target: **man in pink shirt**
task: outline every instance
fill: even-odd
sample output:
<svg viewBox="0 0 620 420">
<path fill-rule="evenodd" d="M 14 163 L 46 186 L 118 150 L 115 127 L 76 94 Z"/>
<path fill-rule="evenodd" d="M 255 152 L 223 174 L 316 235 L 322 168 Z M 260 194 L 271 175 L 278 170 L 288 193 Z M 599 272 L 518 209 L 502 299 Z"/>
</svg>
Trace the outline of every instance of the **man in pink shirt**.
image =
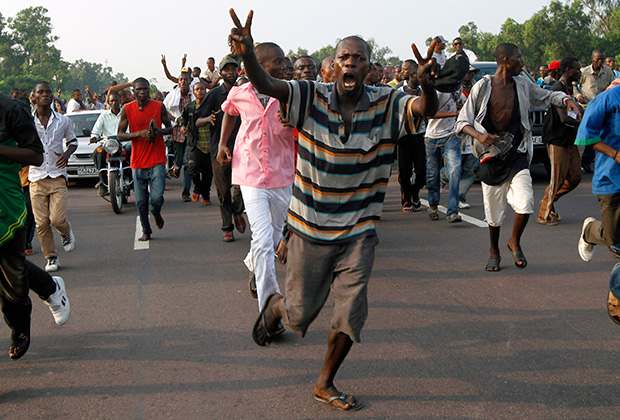
<svg viewBox="0 0 620 420">
<path fill-rule="evenodd" d="M 280 292 L 276 278 L 274 251 L 279 241 L 289 205 L 295 173 L 293 129 L 282 124 L 278 118 L 279 100 L 258 93 L 250 82 L 231 90 L 226 101 L 222 105 L 222 109 L 225 113 L 223 120 L 218 155 L 218 161 L 223 164 L 232 163 L 232 184 L 240 186 L 252 234 L 251 248 L 245 262 L 249 269 L 254 272 L 260 311 L 268 295 Z M 256 54 L 260 63 L 272 77 L 282 79 L 286 69 L 284 53 L 278 45 L 271 43 L 261 43 L 256 48 Z M 232 157 L 226 142 L 238 116 L 242 122 L 237 136 Z"/>
</svg>

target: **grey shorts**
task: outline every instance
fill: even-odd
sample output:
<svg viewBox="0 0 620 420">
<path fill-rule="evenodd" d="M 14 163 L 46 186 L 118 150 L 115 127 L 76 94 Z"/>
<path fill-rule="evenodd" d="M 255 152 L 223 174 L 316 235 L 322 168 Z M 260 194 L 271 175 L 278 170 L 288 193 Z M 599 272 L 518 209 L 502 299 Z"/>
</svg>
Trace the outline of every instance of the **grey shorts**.
<svg viewBox="0 0 620 420">
<path fill-rule="evenodd" d="M 374 252 L 379 238 L 375 235 L 361 237 L 349 243 L 334 245 L 320 245 L 308 242 L 293 234 L 288 244 L 288 251 L 283 320 L 289 327 L 303 337 L 308 327 L 316 317 L 325 303 L 331 289 L 335 302 L 331 323 L 331 331 L 347 334 L 354 342 L 360 342 L 360 333 L 368 314 L 367 287 L 374 260 Z"/>
</svg>

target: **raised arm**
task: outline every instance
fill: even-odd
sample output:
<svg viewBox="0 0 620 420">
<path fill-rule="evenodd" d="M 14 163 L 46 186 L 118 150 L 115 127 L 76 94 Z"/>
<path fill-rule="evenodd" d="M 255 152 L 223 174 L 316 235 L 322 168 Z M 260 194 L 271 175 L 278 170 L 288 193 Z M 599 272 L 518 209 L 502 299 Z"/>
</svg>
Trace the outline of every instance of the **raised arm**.
<svg viewBox="0 0 620 420">
<path fill-rule="evenodd" d="M 434 87 L 430 83 L 431 78 L 436 77 L 438 70 L 438 66 L 435 59 L 431 58 L 436 41 L 434 39 L 429 46 L 426 58 L 422 57 L 415 44 L 411 44 L 411 48 L 419 63 L 417 74 L 422 92 L 421 96 L 415 100 L 411 106 L 412 112 L 419 116 L 432 116 L 436 115 L 439 104 L 436 91 Z"/>
<path fill-rule="evenodd" d="M 230 14 L 235 26 L 231 31 L 230 40 L 237 54 L 242 57 L 244 62 L 246 75 L 256 89 L 261 93 L 275 98 L 284 103 L 288 102 L 288 96 L 289 92 L 287 83 L 282 80 L 276 79 L 270 76 L 264 68 L 259 63 L 254 51 L 253 40 L 251 34 L 251 24 L 253 16 L 253 11 L 251 10 L 248 15 L 245 26 L 242 26 L 234 10 L 231 7 Z"/>
<path fill-rule="evenodd" d="M 171 81 L 176 84 L 178 84 L 178 78 L 175 77 L 171 75 L 167 67 L 165 56 L 165 55 L 162 54 L 162 58 L 161 61 L 166 77 Z"/>
</svg>

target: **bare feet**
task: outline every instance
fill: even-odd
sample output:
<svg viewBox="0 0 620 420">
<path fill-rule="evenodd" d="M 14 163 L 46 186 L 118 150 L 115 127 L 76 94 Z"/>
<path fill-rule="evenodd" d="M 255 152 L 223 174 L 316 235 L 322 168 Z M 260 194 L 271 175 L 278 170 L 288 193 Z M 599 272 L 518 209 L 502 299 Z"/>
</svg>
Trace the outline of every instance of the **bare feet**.
<svg viewBox="0 0 620 420">
<path fill-rule="evenodd" d="M 149 241 L 151 237 L 151 235 L 150 234 L 145 233 L 137 240 L 142 242 Z"/>
</svg>

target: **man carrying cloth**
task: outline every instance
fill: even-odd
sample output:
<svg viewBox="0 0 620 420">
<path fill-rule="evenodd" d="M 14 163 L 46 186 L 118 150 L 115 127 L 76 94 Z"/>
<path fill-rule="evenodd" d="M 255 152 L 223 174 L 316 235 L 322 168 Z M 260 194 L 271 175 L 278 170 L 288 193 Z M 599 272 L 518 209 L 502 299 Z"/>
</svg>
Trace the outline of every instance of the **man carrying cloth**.
<svg viewBox="0 0 620 420">
<path fill-rule="evenodd" d="M 302 336 L 320 311 L 331 289 L 335 299 L 327 352 L 321 372 L 314 388 L 315 398 L 343 410 L 356 410 L 362 406 L 354 397 L 339 392 L 332 381 L 354 342 L 360 342 L 360 333 L 367 316 L 367 286 L 374 259 L 374 249 L 378 241 L 375 228 L 380 216 L 392 162 L 395 143 L 404 132 L 414 132 L 414 121 L 426 115 L 433 115 L 437 109 L 437 97 L 434 89 L 428 82 L 429 65 L 420 66 L 419 75 L 423 95 L 417 99 L 389 88 L 366 87 L 363 83 L 369 68 L 370 49 L 365 41 L 355 36 L 344 38 L 336 46 L 334 67 L 336 82 L 328 85 L 302 80 L 288 82 L 271 77 L 259 63 L 254 52 L 250 28 L 253 11 L 243 27 L 232 9 L 231 15 L 236 26 L 231 32 L 233 46 L 244 61 L 247 76 L 260 93 L 276 98 L 284 105 L 284 116 L 299 132 L 299 153 L 288 222 L 293 234 L 289 242 L 286 281 L 286 298 L 276 293 L 268 297 L 253 330 L 253 339 L 260 345 L 268 345 L 281 320 Z"/>
<path fill-rule="evenodd" d="M 513 231 L 507 245 L 516 267 L 522 269 L 527 266 L 527 261 L 521 249 L 520 240 L 534 207 L 534 200 L 531 177 L 529 167 L 533 152 L 533 145 L 531 139 L 531 124 L 528 111 L 532 108 L 544 108 L 550 105 L 577 110 L 581 115 L 582 109 L 568 94 L 541 89 L 538 85 L 519 75 L 524 64 L 518 46 L 508 43 L 500 43 L 495 50 L 497 69 L 493 76 L 486 76 L 474 85 L 469 96 L 458 117 L 455 128 L 457 135 L 471 137 L 472 152 L 481 160 L 477 175 L 482 181 L 485 217 L 489 227 L 490 249 L 485 271 L 499 272 L 501 259 L 499 248 L 500 229 L 504 219 L 506 203 L 510 204 L 515 212 Z"/>
</svg>

